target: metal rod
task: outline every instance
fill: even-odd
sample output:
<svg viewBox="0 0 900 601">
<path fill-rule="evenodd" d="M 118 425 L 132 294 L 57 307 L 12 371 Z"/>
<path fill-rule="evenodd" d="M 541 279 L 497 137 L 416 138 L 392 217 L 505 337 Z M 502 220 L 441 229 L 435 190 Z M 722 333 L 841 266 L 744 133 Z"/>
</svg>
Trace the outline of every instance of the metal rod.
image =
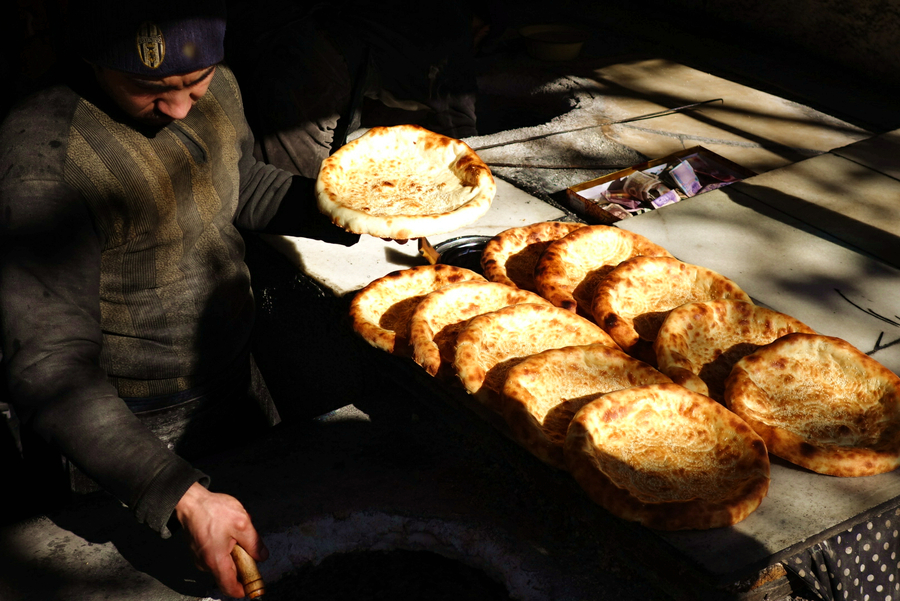
<svg viewBox="0 0 900 601">
<path fill-rule="evenodd" d="M 511 168 L 549 169 L 547 170 L 564 169 L 606 170 L 604 169 L 615 170 L 619 170 L 628 168 L 632 166 L 631 164 L 627 165 L 577 165 L 573 164 L 569 165 L 554 165 L 526 163 L 491 162 L 487 161 L 484 163 L 490 167 Z"/>
<path fill-rule="evenodd" d="M 551 136 L 611 125 L 620 124 L 649 119 L 674 114 L 702 106 L 714 102 L 723 102 L 723 98 L 717 98 L 703 101 L 682 106 L 628 118 L 620 120 L 585 126 L 533 136 L 525 138 L 481 146 L 471 146 L 472 150 L 478 151 L 546 138 Z"/>
</svg>

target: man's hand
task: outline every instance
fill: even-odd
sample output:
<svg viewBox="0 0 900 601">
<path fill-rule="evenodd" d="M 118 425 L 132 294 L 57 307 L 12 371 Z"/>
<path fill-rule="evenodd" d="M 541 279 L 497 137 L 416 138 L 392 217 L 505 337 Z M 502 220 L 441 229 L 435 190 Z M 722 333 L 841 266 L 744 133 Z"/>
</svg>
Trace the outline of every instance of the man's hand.
<svg viewBox="0 0 900 601">
<path fill-rule="evenodd" d="M 228 495 L 211 492 L 198 483 L 194 483 L 183 496 L 176 506 L 175 511 L 177 518 L 188 534 L 190 546 L 200 570 L 212 572 L 221 591 L 231 597 L 244 598 L 243 586 L 237 580 L 235 565 L 230 553 L 237 541 L 256 561 L 265 561 L 269 553 L 256 531 L 249 515 L 238 500 Z"/>
</svg>

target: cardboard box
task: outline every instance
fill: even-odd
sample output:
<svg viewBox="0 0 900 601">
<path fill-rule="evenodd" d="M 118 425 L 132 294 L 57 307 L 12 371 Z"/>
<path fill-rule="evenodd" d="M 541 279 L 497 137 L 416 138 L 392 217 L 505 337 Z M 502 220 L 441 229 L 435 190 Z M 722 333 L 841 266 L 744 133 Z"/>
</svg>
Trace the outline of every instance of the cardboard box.
<svg viewBox="0 0 900 601">
<path fill-rule="evenodd" d="M 567 188 L 568 207 L 591 223 L 610 224 L 635 215 L 654 210 L 659 207 L 756 175 L 754 172 L 700 146 L 696 146 L 661 158 L 652 160 Z M 628 178 L 637 172 L 658 178 L 662 184 L 650 193 L 660 193 L 658 198 L 637 197 L 625 193 L 624 187 L 627 181 L 632 192 L 635 177 Z M 681 170 L 690 176 L 695 174 L 696 179 L 686 183 L 674 177 Z M 677 167 L 675 174 L 670 171 Z"/>
</svg>

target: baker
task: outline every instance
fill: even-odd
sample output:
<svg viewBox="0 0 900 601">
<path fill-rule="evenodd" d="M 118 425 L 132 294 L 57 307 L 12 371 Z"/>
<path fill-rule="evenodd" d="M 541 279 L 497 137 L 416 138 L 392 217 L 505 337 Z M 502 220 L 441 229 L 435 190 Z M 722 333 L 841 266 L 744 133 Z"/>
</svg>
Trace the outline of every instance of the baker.
<svg viewBox="0 0 900 601">
<path fill-rule="evenodd" d="M 256 161 L 236 79 L 222 63 L 226 16 L 218 1 L 123 3 L 110 0 L 82 0 L 70 3 L 71 35 L 67 46 L 78 58 L 67 72 L 67 82 L 37 93 L 10 112 L 0 130 L 0 328 L 3 368 L 11 403 L 27 431 L 36 433 L 88 477 L 128 506 L 139 520 L 168 538 L 174 525 L 184 528 L 199 566 L 211 571 L 224 594 L 243 597 L 229 553 L 237 542 L 259 561 L 268 554 L 246 510 L 236 498 L 208 490 L 209 478 L 178 454 L 197 455 L 235 439 L 254 422 L 264 424 L 264 412 L 252 406 L 249 382 L 253 373 L 248 346 L 255 308 L 239 228 L 312 237 L 349 245 L 356 240 L 317 214 L 311 181 Z M 174 407 L 198 421 L 207 438 L 199 443 L 188 434 L 157 436 L 148 417 Z"/>
</svg>

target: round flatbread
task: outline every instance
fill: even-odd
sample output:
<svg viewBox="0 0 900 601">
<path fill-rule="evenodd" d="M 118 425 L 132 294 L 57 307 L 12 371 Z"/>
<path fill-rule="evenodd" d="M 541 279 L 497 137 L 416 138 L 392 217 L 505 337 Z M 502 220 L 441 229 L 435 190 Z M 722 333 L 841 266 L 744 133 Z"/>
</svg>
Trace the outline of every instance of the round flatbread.
<svg viewBox="0 0 900 601">
<path fill-rule="evenodd" d="M 670 378 L 644 363 L 632 358 L 619 350 L 602 344 L 593 344 L 547 350 L 528 357 L 510 369 L 504 383 L 499 403 L 504 418 L 514 439 L 538 458 L 552 466 L 565 469 L 563 448 L 569 424 L 573 416 L 582 406 L 603 394 L 626 388 L 650 384 L 672 383 Z"/>
<path fill-rule="evenodd" d="M 550 304 L 546 300 L 534 293 L 493 282 L 469 281 L 444 287 L 427 295 L 418 305 L 411 318 L 409 328 L 414 360 L 434 377 L 443 371 L 442 376 L 452 375 L 452 363 L 454 359 L 457 335 L 471 318 L 508 306 L 523 303 Z"/>
<path fill-rule="evenodd" d="M 609 393 L 581 408 L 571 422 L 565 444 L 565 457 L 569 470 L 591 499 L 618 517 L 660 530 L 706 529 L 732 525 L 744 519 L 757 508 L 767 493 L 770 476 L 769 460 L 763 440 L 740 418 L 709 398 L 674 384 L 661 384 L 636 387 Z"/>
<path fill-rule="evenodd" d="M 591 304 L 597 284 L 616 266 L 624 260 L 637 256 L 671 256 L 665 249 L 634 233 L 609 226 L 598 225 L 580 228 L 549 245 L 541 256 L 534 270 L 534 280 L 538 293 L 555 305 L 592 319 Z"/>
<path fill-rule="evenodd" d="M 586 225 L 582 223 L 554 222 L 542 222 L 527 226 L 508 229 L 493 237 L 486 245 L 483 251 L 481 261 L 482 271 L 488 280 L 535 292 L 534 271 L 540 256 L 551 243 Z"/>
<path fill-rule="evenodd" d="M 794 332 L 783 337 L 738 361 L 726 381 L 725 400 L 728 407 L 746 421 L 760 434 L 771 454 L 818 473 L 842 477 L 867 476 L 891 471 L 900 465 L 900 378 L 876 361 L 840 338 Z"/>
<path fill-rule="evenodd" d="M 400 125 L 392 127 L 374 127 L 359 138 L 348 143 L 322 162 L 316 184 L 316 192 L 319 210 L 339 226 L 351 232 L 391 239 L 409 239 L 450 232 L 479 219 L 489 208 L 496 191 L 495 183 L 488 167 L 464 142 L 434 133 L 415 125 Z"/>
<path fill-rule="evenodd" d="M 359 291 L 352 299 L 349 312 L 353 329 L 372 346 L 399 355 L 409 355 L 411 350 L 409 342 L 409 320 L 418 303 L 429 293 L 448 285 L 470 280 L 486 281 L 479 273 L 463 268 L 441 264 L 422 266 L 396 271 L 375 280 Z"/>
<path fill-rule="evenodd" d="M 606 332 L 591 322 L 563 309 L 547 304 L 518 304 L 472 318 L 458 335 L 453 367 L 467 391 L 488 407 L 497 410 L 497 400 L 509 369 L 526 357 L 551 348 L 599 343 L 615 348 L 615 344 Z"/>
<path fill-rule="evenodd" d="M 687 303 L 672 310 L 659 329 L 654 345 L 658 369 L 669 376 L 676 383 L 710 397 L 719 402 L 724 402 L 724 384 L 735 363 L 745 356 L 789 333 L 798 332 L 814 334 L 812 329 L 790 316 L 746 302 L 734 300 L 717 300 Z"/>
<path fill-rule="evenodd" d="M 655 366 L 657 361 L 652 346 L 661 325 L 672 309 L 689 302 L 722 299 L 730 299 L 752 302 L 749 296 L 731 280 L 706 268 L 681 262 L 671 257 L 651 257 L 643 256 L 624 261 L 609 273 L 596 289 L 591 308 L 595 321 L 606 330 L 624 351 Z"/>
</svg>

